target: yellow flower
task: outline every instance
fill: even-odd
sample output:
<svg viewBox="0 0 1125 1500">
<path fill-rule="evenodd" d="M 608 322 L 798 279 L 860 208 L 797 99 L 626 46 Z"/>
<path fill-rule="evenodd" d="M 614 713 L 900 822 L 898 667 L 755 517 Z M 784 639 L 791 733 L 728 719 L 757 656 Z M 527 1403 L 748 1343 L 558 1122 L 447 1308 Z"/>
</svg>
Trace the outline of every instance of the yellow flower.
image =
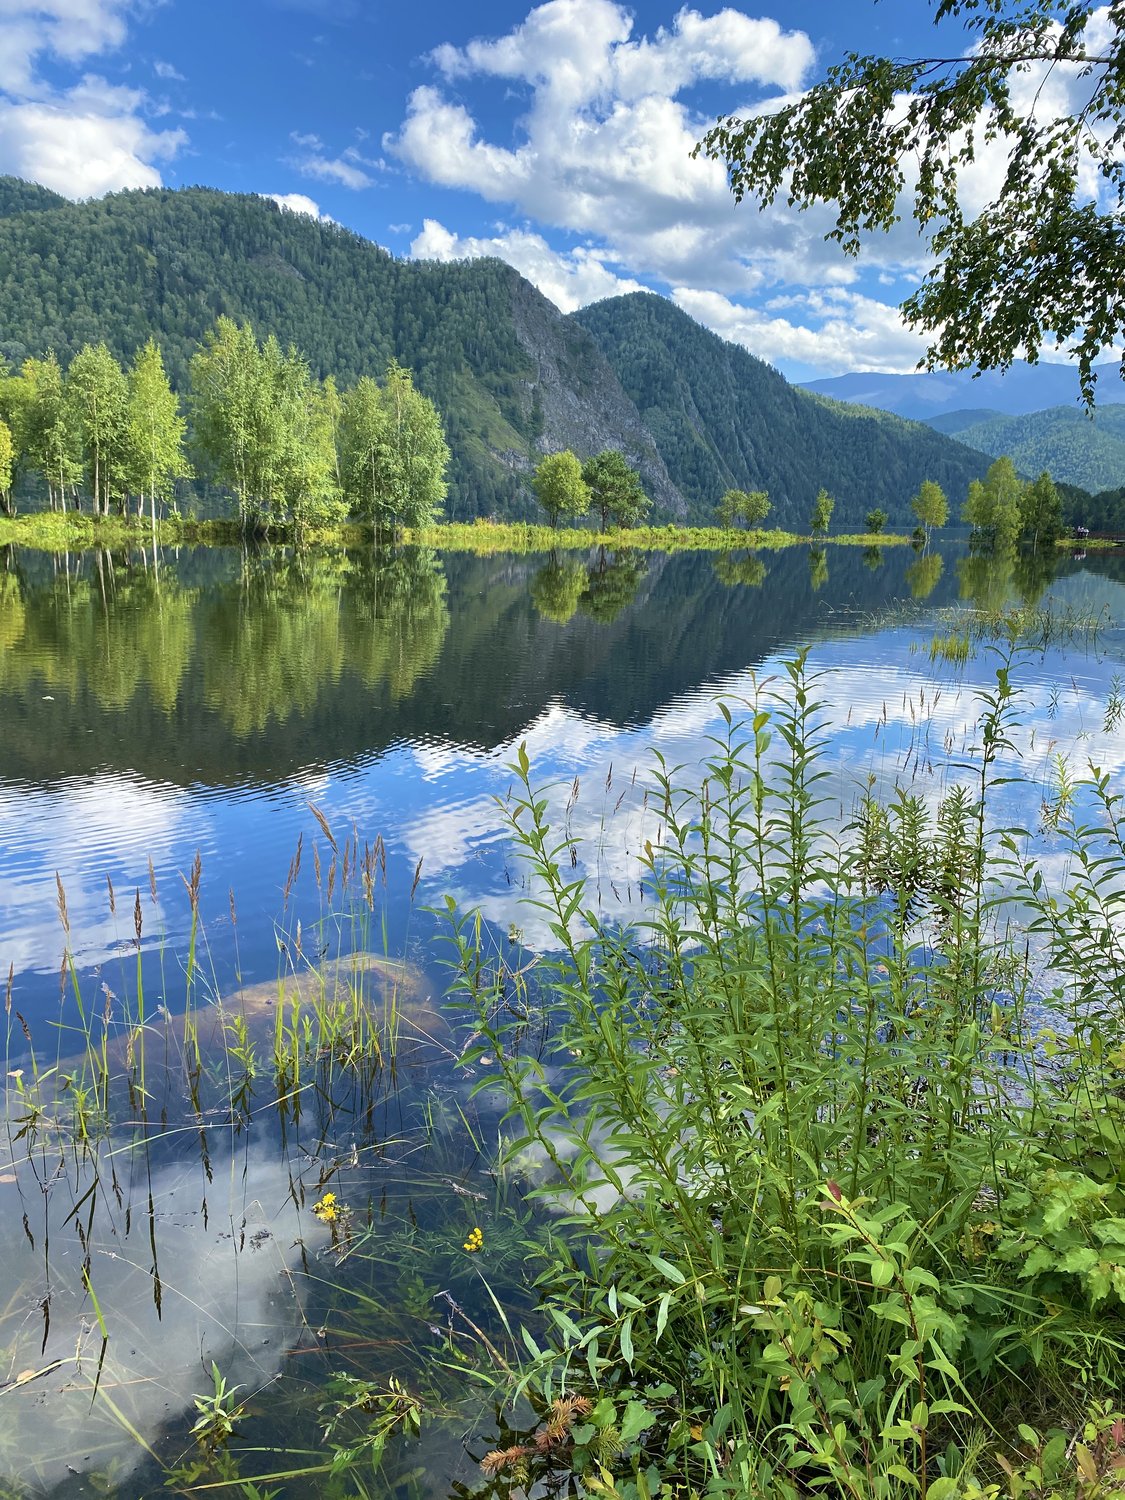
<svg viewBox="0 0 1125 1500">
<path fill-rule="evenodd" d="M 332 1223 L 337 1219 L 338 1213 L 336 1195 L 328 1191 L 313 1207 L 312 1212 L 321 1222 Z"/>
<path fill-rule="evenodd" d="M 482 1249 L 483 1245 L 483 1234 L 479 1227 L 474 1227 L 470 1232 L 462 1248 L 469 1253 L 475 1253 Z"/>
</svg>

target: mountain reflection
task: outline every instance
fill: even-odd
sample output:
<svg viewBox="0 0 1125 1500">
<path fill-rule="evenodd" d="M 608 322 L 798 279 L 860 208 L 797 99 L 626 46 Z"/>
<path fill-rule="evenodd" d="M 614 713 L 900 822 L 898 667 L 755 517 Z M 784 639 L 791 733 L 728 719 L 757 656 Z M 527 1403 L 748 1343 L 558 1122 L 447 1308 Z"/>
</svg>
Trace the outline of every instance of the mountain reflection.
<svg viewBox="0 0 1125 1500">
<path fill-rule="evenodd" d="M 444 556 L 422 549 L 249 556 L 237 551 L 185 550 L 161 563 L 98 552 L 54 558 L 11 550 L 0 561 L 0 776 L 41 784 L 96 771 L 134 771 L 178 785 L 280 781 L 305 769 L 360 761 L 398 742 L 455 744 L 487 749 L 509 741 L 554 703 L 617 726 L 645 722 L 674 697 L 796 644 L 838 630 L 841 618 L 866 631 L 911 597 L 939 606 L 965 599 L 987 610 L 1040 598 L 1056 567 L 1118 576 L 1120 562 L 966 558 L 956 545 L 918 556 L 909 549 L 798 548 L 776 553 L 649 555 L 625 551 L 543 557 Z"/>
</svg>

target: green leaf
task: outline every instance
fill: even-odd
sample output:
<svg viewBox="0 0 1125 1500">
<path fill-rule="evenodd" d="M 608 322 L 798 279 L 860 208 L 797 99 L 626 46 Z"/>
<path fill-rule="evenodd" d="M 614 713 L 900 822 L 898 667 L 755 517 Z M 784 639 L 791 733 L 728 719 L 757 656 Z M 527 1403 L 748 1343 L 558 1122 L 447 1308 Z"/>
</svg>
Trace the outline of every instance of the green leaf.
<svg viewBox="0 0 1125 1500">
<path fill-rule="evenodd" d="M 660 1256 L 653 1254 L 648 1257 L 653 1266 L 657 1270 L 675 1285 L 680 1287 L 686 1283 L 686 1276 L 672 1263 Z"/>
<path fill-rule="evenodd" d="M 658 1342 L 667 1324 L 672 1294 L 666 1291 L 660 1298 L 657 1310 L 655 1334 L 655 1342 Z"/>
</svg>

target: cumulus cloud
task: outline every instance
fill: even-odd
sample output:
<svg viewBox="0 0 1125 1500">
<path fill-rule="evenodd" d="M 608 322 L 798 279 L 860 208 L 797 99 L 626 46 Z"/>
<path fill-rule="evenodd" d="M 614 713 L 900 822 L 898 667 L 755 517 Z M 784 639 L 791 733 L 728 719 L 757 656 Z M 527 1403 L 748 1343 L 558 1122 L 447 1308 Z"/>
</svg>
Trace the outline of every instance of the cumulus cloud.
<svg viewBox="0 0 1125 1500">
<path fill-rule="evenodd" d="M 383 141 L 386 149 L 431 183 L 473 192 L 490 203 L 512 206 L 536 226 L 487 238 L 463 237 L 428 221 L 412 252 L 442 258 L 493 253 L 513 264 L 565 310 L 639 286 L 641 276 L 696 296 L 715 295 L 711 326 L 746 343 L 762 331 L 768 338 L 755 352 L 781 356 L 783 342 L 806 345 L 803 357 L 820 363 L 822 347 L 835 361 L 844 333 L 837 325 L 855 309 L 865 312 L 873 351 L 880 323 L 863 301 L 826 309 L 803 329 L 749 310 L 739 326 L 738 304 L 780 286 L 849 287 L 861 272 L 823 237 L 831 222 L 827 211 L 795 215 L 780 206 L 759 214 L 734 205 L 721 165 L 691 156 L 707 122 L 680 96 L 700 83 L 725 83 L 741 90 L 750 108 L 791 95 L 808 77 L 816 57 L 807 35 L 727 8 L 710 17 L 688 7 L 652 36 L 635 36 L 632 16 L 613 0 L 548 0 L 505 36 L 438 48 L 429 58 L 441 77 L 412 91 L 400 129 Z M 528 93 L 528 105 L 513 138 L 492 139 L 454 88 L 465 78 L 496 79 Z M 918 359 L 918 341 L 905 338 L 897 313 L 885 309 L 883 331 L 894 340 L 870 355 L 883 367 L 912 368 Z M 886 265 L 915 274 L 923 262 L 922 245 L 909 227 L 881 247 Z M 582 236 L 579 246 L 557 252 L 537 230 L 540 225 Z M 818 342 L 817 330 L 830 322 L 828 337 Z"/>
<path fill-rule="evenodd" d="M 297 193 L 281 194 L 273 193 L 265 195 L 277 204 L 282 209 L 298 214 L 309 216 L 320 221 L 331 222 L 330 216 L 323 214 L 315 201 L 304 194 Z"/>
<path fill-rule="evenodd" d="M 566 313 L 595 300 L 644 289 L 639 281 L 615 274 L 606 263 L 609 258 L 606 252 L 590 247 L 579 247 L 570 252 L 556 252 L 541 235 L 524 229 L 506 231 L 491 237 L 459 236 L 434 219 L 425 219 L 422 231 L 411 244 L 410 253 L 414 258 L 446 261 L 496 256 L 514 267 Z"/>
<path fill-rule="evenodd" d="M 154 71 L 157 77 L 163 80 L 186 81 L 185 77 L 173 64 L 159 60 L 154 63 Z"/>
<path fill-rule="evenodd" d="M 144 91 L 111 85 L 91 73 L 69 88 L 53 88 L 39 75 L 41 61 L 78 65 L 124 44 L 132 0 L 4 0 L 0 5 L 0 171 L 29 178 L 73 198 L 96 196 L 119 188 L 160 186 L 162 179 L 157 163 L 171 159 L 188 141 L 181 130 L 154 131 L 148 121 L 156 112 Z M 159 78 L 180 77 L 169 63 L 154 65 Z"/>
<path fill-rule="evenodd" d="M 779 365 L 791 361 L 814 365 L 828 374 L 856 371 L 900 372 L 914 370 L 925 351 L 926 340 L 907 326 L 898 308 L 846 288 L 814 288 L 792 295 L 770 299 L 763 308 L 745 306 L 713 291 L 678 286 L 673 292 L 673 300 L 689 315 L 724 338 L 747 347 L 762 358 Z M 780 314 L 785 312 L 805 315 L 799 322 Z"/>
<path fill-rule="evenodd" d="M 141 112 L 145 96 L 139 91 L 108 85 L 104 80 L 88 75 L 78 86 L 50 98 L 11 103 L 0 99 L 0 170 L 32 180 L 72 198 L 98 196 L 117 189 L 161 186 L 162 178 L 156 163 L 173 158 L 189 139 L 183 129 L 153 131 Z"/>
<path fill-rule="evenodd" d="M 877 300 L 884 285 L 890 299 L 918 281 L 931 259 L 906 202 L 900 223 L 866 243 L 857 263 L 825 238 L 836 218 L 827 207 L 796 213 L 781 199 L 762 212 L 734 204 L 721 165 L 691 155 L 711 119 L 694 108 L 699 85 L 726 88 L 725 112 L 750 114 L 796 98 L 813 74 L 817 58 L 808 35 L 729 7 L 709 16 L 689 6 L 652 34 L 638 34 L 632 13 L 614 0 L 546 0 L 507 33 L 435 48 L 428 59 L 437 76 L 411 92 L 399 129 L 384 138 L 384 148 L 425 181 L 513 209 L 530 227 L 492 239 L 459 238 L 439 225 L 423 229 L 418 254 L 501 254 L 567 308 L 602 294 L 594 267 L 622 282 L 639 276 L 674 290 L 677 302 L 770 359 L 798 359 L 821 368 L 913 369 L 924 346 L 892 307 Z M 1091 84 L 1075 68 L 1031 71 L 1013 80 L 1014 102 L 1046 118 L 1074 110 Z M 1009 144 L 982 140 L 963 177 L 964 205 L 972 213 L 996 194 L 1007 167 Z M 475 101 L 489 86 L 517 101 L 518 117 L 497 127 Z M 807 295 L 799 317 L 769 304 L 780 290 Z M 562 229 L 582 242 L 560 255 L 539 233 Z M 1105 7 L 1093 15 L 1091 45 L 1111 36 Z M 1092 196 L 1099 186 L 1090 169 L 1081 181 Z"/>
<path fill-rule="evenodd" d="M 132 0 L 6 0 L 0 7 L 0 89 L 15 97 L 41 97 L 47 90 L 37 74 L 37 63 L 44 57 L 75 64 L 124 44 Z"/>
</svg>

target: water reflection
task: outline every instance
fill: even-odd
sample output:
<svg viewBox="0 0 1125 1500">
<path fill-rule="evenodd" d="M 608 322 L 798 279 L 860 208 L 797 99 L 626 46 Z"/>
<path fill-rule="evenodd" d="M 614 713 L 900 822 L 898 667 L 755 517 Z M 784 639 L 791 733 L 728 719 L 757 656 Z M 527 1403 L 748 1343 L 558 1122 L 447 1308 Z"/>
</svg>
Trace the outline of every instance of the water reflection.
<svg viewBox="0 0 1125 1500">
<path fill-rule="evenodd" d="M 424 552 L 297 557 L 187 552 L 160 567 L 109 555 L 54 560 L 9 554 L 0 578 L 0 970 L 13 975 L 10 1070 L 30 1072 L 28 1038 L 55 1062 L 78 1024 L 71 989 L 60 992 L 56 870 L 65 890 L 77 982 L 118 1038 L 143 980 L 149 1032 L 170 1046 L 187 1000 L 184 959 L 193 911 L 178 874 L 203 855 L 198 1002 L 239 993 L 267 1013 L 279 969 L 351 942 L 407 958 L 416 977 L 411 1025 L 425 1048 L 373 1111 L 350 1096 L 334 1049 L 319 1062 L 320 1093 L 279 1135 L 276 1115 L 230 1108 L 232 1079 L 204 1044 L 199 1100 L 182 1068 L 143 1088 L 151 1129 L 139 1143 L 130 1117 L 112 1120 L 113 1145 L 79 1163 L 59 1148 L 14 1151 L 0 1177 L 10 1377 L 63 1362 L 19 1386 L 0 1436 L 0 1466 L 46 1487 L 74 1467 L 125 1469 L 148 1461 L 106 1408 L 86 1427 L 91 1372 L 145 1438 L 185 1428 L 211 1356 L 251 1390 L 285 1370 L 276 1403 L 315 1446 L 318 1380 L 293 1372 L 333 1328 L 349 1369 L 413 1370 L 445 1331 L 433 1294 L 447 1288 L 466 1307 L 475 1281 L 461 1248 L 469 1225 L 486 1214 L 498 1265 L 517 1267 L 526 1210 L 495 1195 L 487 1172 L 496 1121 L 467 1111 L 467 1081 L 454 1066 L 460 1042 L 429 1000 L 442 990 L 426 904 L 449 894 L 537 950 L 553 937 L 524 901 L 524 872 L 510 857 L 504 810 L 512 759 L 522 743 L 592 901 L 620 918 L 646 914 L 637 855 L 661 830 L 646 784 L 656 751 L 690 779 L 722 723 L 718 700 L 746 701 L 805 643 L 824 708 L 826 806 L 845 824 L 861 784 L 940 795 L 975 740 L 979 689 L 995 679 L 987 648 L 963 661 L 930 649 L 936 635 L 969 639 L 968 612 L 1054 601 L 1057 612 L 1125 619 L 1125 564 L 1114 558 L 984 561 L 950 545 L 920 553 L 897 547 L 709 555 L 445 558 Z M 1125 724 L 1106 710 L 1123 653 L 1121 632 L 1108 625 L 1097 638 L 1061 632 L 1020 661 L 1023 773 L 1047 786 L 1056 754 L 1095 758 L 1110 774 L 1125 768 Z M 362 1218 L 371 1257 L 345 1257 L 307 1205 L 328 1183 Z M 346 927 L 332 894 L 367 842 L 382 851 L 373 864 L 376 895 L 359 930 Z M 82 1269 L 87 1258 L 114 1336 L 106 1358 Z M 999 814 L 1033 822 L 1025 785 L 1001 796 Z M 268 1056 L 265 1031 L 237 1036 L 244 1055 Z M 293 1094 L 286 1077 L 266 1069 L 275 1097 Z M 165 1296 L 158 1322 L 152 1294 L 157 1262 Z M 133 892 L 139 893 L 144 930 L 135 934 Z M 157 1372 L 154 1351 L 176 1350 Z M 75 1434 L 52 1449 L 51 1431 Z"/>
</svg>

